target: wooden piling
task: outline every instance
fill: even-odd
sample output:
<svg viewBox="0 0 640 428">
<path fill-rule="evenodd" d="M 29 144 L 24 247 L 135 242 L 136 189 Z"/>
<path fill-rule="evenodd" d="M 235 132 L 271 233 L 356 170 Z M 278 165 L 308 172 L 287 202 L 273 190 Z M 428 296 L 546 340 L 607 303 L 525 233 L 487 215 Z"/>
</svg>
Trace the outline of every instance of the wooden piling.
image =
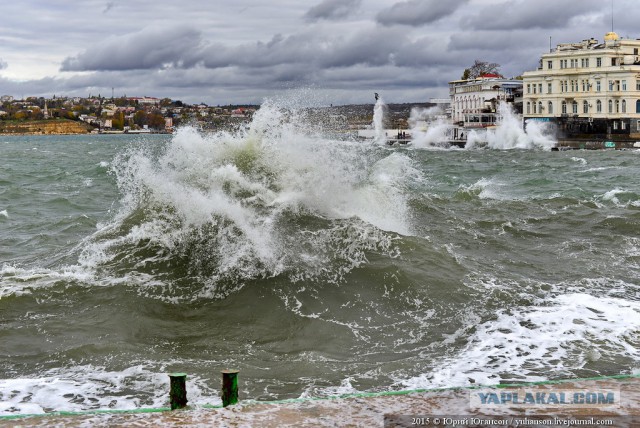
<svg viewBox="0 0 640 428">
<path fill-rule="evenodd" d="M 169 373 L 170 381 L 170 405 L 172 410 L 183 408 L 187 405 L 186 380 L 186 373 Z"/>
<path fill-rule="evenodd" d="M 222 371 L 222 397 L 223 407 L 226 407 L 230 405 L 238 403 L 238 376 L 239 370 L 231 370 L 227 369 Z"/>
</svg>

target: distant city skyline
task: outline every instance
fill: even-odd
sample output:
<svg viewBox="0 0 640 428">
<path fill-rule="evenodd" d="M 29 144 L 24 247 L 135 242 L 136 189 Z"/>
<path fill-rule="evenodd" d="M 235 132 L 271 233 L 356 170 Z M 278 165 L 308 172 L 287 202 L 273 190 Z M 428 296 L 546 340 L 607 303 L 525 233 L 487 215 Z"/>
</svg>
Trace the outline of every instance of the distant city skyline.
<svg viewBox="0 0 640 428">
<path fill-rule="evenodd" d="M 255 0 L 170 2 L 163 0 L 127 2 L 120 0 L 88 0 L 81 4 L 62 0 L 28 0 L 4 4 L 0 38 L 0 95 L 25 96 L 112 96 L 150 96 L 213 105 L 249 103 L 259 104 L 266 98 L 280 97 L 288 91 L 305 87 L 309 104 L 338 104 L 372 102 L 375 91 L 387 102 L 424 102 L 433 97 L 448 97 L 448 81 L 457 79 L 476 59 L 499 63 L 506 78 L 537 68 L 539 56 L 558 43 L 575 42 L 593 37 L 601 41 L 612 26 L 621 37 L 640 38 L 640 11 L 632 0 L 605 2 L 594 0 L 448 0 L 323 0 L 305 1 L 283 0 L 268 2 Z"/>
</svg>

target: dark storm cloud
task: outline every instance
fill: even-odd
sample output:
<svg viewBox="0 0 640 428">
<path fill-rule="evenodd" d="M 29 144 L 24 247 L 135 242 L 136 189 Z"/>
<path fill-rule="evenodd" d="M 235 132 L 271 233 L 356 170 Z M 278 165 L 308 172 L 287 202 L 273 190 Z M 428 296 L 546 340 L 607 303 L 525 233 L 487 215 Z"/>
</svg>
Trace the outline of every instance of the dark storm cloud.
<svg viewBox="0 0 640 428">
<path fill-rule="evenodd" d="M 358 64 L 379 65 L 392 63 L 394 53 L 401 47 L 409 43 L 406 35 L 401 31 L 393 29 L 379 29 L 372 27 L 347 34 L 330 36 L 314 29 L 285 37 L 281 35 L 276 35 L 267 43 L 260 42 L 253 44 L 242 45 L 231 48 L 220 45 L 210 46 L 202 52 L 202 64 L 208 68 L 220 68 L 232 66 L 256 68 L 290 64 L 304 64 L 309 67 L 329 68 L 334 67 L 346 67 Z"/>
<path fill-rule="evenodd" d="M 116 4 L 112 1 L 111 1 L 106 4 L 104 9 L 102 13 L 104 14 L 110 11 L 115 5 Z"/>
<path fill-rule="evenodd" d="M 563 1 L 553 0 L 516 0 L 488 6 L 475 15 L 463 18 L 462 23 L 464 28 L 468 26 L 476 30 L 523 30 L 535 28 L 545 29 L 566 28 L 573 18 L 593 12 L 602 6 L 601 1 L 597 0 L 583 0 L 573 5 Z"/>
<path fill-rule="evenodd" d="M 345 18 L 361 5 L 361 0 L 325 0 L 308 10 L 304 16 L 307 21 L 313 22 L 322 19 L 329 20 L 333 20 Z"/>
<path fill-rule="evenodd" d="M 169 28 L 146 28 L 139 32 L 127 34 L 122 36 L 113 36 L 99 43 L 75 57 L 68 57 L 62 62 L 61 71 L 125 70 L 138 69 L 155 69 L 170 65 L 179 65 L 179 63 L 188 59 L 188 53 L 200 44 L 201 38 L 200 32 L 186 26 Z"/>
<path fill-rule="evenodd" d="M 410 0 L 396 3 L 389 8 L 380 11 L 376 17 L 378 23 L 388 26 L 397 24 L 417 27 L 431 23 L 452 14 L 461 6 L 467 3 L 470 0 L 450 0 L 446 1 L 436 0 Z"/>
<path fill-rule="evenodd" d="M 525 49 L 532 45 L 536 40 L 536 35 L 526 31 L 514 33 L 506 37 L 504 33 L 499 31 L 478 31 L 476 32 L 462 32 L 454 34 L 450 37 L 448 48 L 453 51 L 486 51 L 499 53 L 504 51 L 511 55 L 516 48 L 521 49 Z"/>
<path fill-rule="evenodd" d="M 1 29 L 0 94 L 49 96 L 59 94 L 83 96 L 110 93 L 113 86 L 117 94 L 165 96 L 189 102 L 223 103 L 259 100 L 294 86 L 320 86 L 337 98 L 329 102 L 369 100 L 372 88 L 384 95 L 385 99 L 402 101 L 447 96 L 447 81 L 458 79 L 475 59 L 502 64 L 501 71 L 508 78 L 536 68 L 541 54 L 548 51 L 551 36 L 554 44 L 576 41 L 591 37 L 599 39 L 611 28 L 611 4 L 589 0 L 438 0 L 329 0 L 264 2 L 259 0 L 237 0 L 221 3 L 214 8 L 205 0 L 178 3 L 167 0 L 141 0 L 134 2 L 115 0 L 87 0 L 82 8 L 64 2 L 29 0 L 2 5 L 6 23 Z M 638 37 L 636 0 L 615 0 L 615 30 L 623 37 Z"/>
</svg>

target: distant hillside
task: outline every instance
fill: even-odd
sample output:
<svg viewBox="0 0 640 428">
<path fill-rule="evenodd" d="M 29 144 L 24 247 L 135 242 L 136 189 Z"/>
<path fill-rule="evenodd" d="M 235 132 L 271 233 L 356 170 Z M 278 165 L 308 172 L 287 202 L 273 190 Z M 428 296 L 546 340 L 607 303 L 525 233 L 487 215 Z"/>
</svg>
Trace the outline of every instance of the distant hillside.
<svg viewBox="0 0 640 428">
<path fill-rule="evenodd" d="M 17 134 L 40 135 L 84 134 L 90 132 L 90 127 L 83 123 L 64 119 L 53 119 L 51 120 L 17 121 L 0 121 L 0 134 Z"/>
</svg>

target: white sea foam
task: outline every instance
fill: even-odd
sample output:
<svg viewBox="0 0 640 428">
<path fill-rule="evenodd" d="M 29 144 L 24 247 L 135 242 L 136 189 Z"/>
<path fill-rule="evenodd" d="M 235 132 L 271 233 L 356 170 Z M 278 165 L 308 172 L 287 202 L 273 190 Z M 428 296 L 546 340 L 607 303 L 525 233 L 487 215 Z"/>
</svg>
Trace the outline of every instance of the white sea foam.
<svg viewBox="0 0 640 428">
<path fill-rule="evenodd" d="M 587 160 L 583 158 L 575 157 L 571 157 L 571 159 L 572 161 L 580 163 L 582 165 L 587 165 Z"/>
<path fill-rule="evenodd" d="M 144 407 L 150 408 L 167 407 L 168 403 L 169 379 L 168 374 L 151 371 L 143 365 L 136 365 L 119 372 L 109 371 L 101 367 L 90 365 L 82 365 L 68 368 L 53 369 L 35 377 L 27 378 L 0 379 L 0 415 L 23 414 L 41 414 L 53 411 L 83 411 L 99 409 L 128 410 Z M 187 382 L 189 405 L 220 404 L 217 392 L 208 387 L 202 379 L 196 376 L 188 376 Z"/>
<path fill-rule="evenodd" d="M 430 372 L 399 382 L 408 389 L 460 386 L 475 384 L 496 384 L 502 380 L 513 381 L 539 381 L 548 379 L 544 372 L 553 377 L 570 377 L 573 370 L 581 369 L 590 361 L 597 359 L 618 359 L 622 356 L 638 361 L 640 354 L 637 332 L 640 328 L 640 303 L 612 297 L 597 297 L 582 293 L 570 293 L 552 298 L 546 305 L 518 308 L 500 309 L 496 318 L 475 326 L 475 333 L 470 337 L 466 346 L 454 357 L 444 360 Z"/>
<path fill-rule="evenodd" d="M 44 288 L 54 285 L 56 281 L 64 280 L 71 281 L 78 281 L 82 283 L 94 283 L 94 277 L 93 273 L 79 266 L 70 266 L 55 270 L 43 268 L 24 268 L 9 264 L 3 264 L 0 269 L 0 298 L 12 296 L 19 296 L 32 293 L 33 287 Z"/>
<path fill-rule="evenodd" d="M 601 197 L 597 198 L 603 201 L 612 203 L 617 206 L 623 208 L 630 206 L 640 206 L 640 200 L 636 198 L 638 198 L 638 193 L 619 188 L 616 188 L 604 193 Z"/>
<path fill-rule="evenodd" d="M 468 136 L 466 148 L 471 149 L 478 147 L 481 141 L 486 141 L 488 147 L 492 149 L 506 150 L 507 149 L 537 149 L 550 150 L 556 145 L 556 141 L 547 135 L 548 133 L 547 124 L 542 122 L 532 121 L 527 121 L 526 131 L 523 129 L 522 120 L 516 115 L 508 104 L 504 103 L 500 103 L 498 111 L 500 120 L 495 129 L 489 129 L 481 133 L 477 132 Z"/>
<path fill-rule="evenodd" d="M 359 392 L 352 384 L 352 378 L 348 377 L 341 381 L 340 385 L 336 386 L 328 386 L 322 387 L 310 386 L 305 389 L 299 398 L 304 399 L 320 397 L 333 397 L 342 395 L 347 394 L 355 394 Z"/>
<path fill-rule="evenodd" d="M 459 188 L 459 191 L 473 195 L 477 195 L 478 198 L 483 199 L 506 200 L 514 199 L 506 193 L 506 185 L 494 179 L 482 178 L 476 182 L 466 186 L 462 184 Z"/>
<path fill-rule="evenodd" d="M 0 217 L 9 218 L 8 212 L 7 210 L 4 210 L 0 211 Z"/>
<path fill-rule="evenodd" d="M 412 129 L 412 147 L 419 148 L 442 148 L 449 145 L 448 143 L 451 139 L 450 135 L 451 125 L 444 119 L 439 118 L 429 123 L 425 131 L 418 128 Z"/>
</svg>

